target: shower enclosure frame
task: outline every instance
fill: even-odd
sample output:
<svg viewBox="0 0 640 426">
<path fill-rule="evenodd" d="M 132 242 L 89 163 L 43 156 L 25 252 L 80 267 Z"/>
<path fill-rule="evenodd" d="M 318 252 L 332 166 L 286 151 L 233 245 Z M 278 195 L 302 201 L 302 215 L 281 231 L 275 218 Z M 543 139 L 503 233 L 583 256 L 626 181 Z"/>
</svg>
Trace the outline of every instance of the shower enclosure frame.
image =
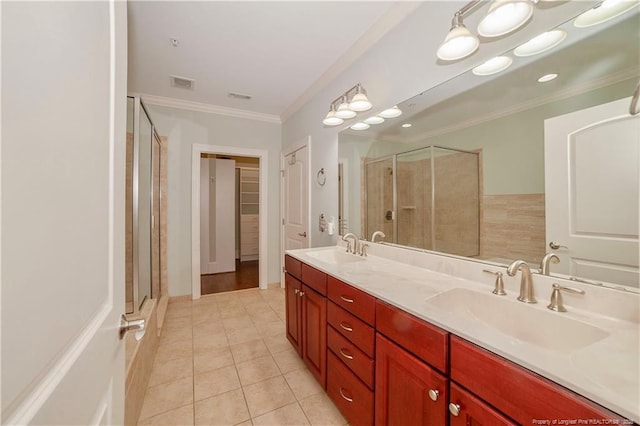
<svg viewBox="0 0 640 426">
<path fill-rule="evenodd" d="M 398 156 L 408 154 L 414 153 L 428 149 L 430 155 L 429 159 L 431 166 L 430 172 L 431 176 L 431 190 L 430 199 L 431 205 L 430 209 L 432 213 L 430 219 L 431 231 L 431 250 L 437 251 L 435 230 L 436 224 L 435 218 L 436 194 L 435 163 L 435 150 L 439 149 L 461 153 L 475 155 L 478 165 L 478 218 L 479 222 L 478 231 L 478 256 L 480 253 L 480 241 L 481 205 L 480 200 L 482 192 L 480 165 L 481 153 L 476 151 L 472 151 L 436 145 L 427 146 L 384 156 L 364 161 L 363 167 L 364 171 L 364 219 L 362 227 L 366 239 L 368 232 L 368 188 L 369 180 L 367 176 L 368 171 L 367 165 L 392 159 L 392 187 L 393 194 L 392 199 L 393 243 L 397 243 L 398 237 L 398 199 L 397 174 Z"/>
<path fill-rule="evenodd" d="M 147 299 L 147 295 L 140 301 L 140 248 L 142 243 L 139 238 L 140 230 L 140 206 L 139 202 L 140 190 L 140 130 L 141 110 L 145 115 L 151 125 L 150 170 L 149 207 L 151 214 L 149 221 L 149 260 L 149 298 L 159 297 L 161 294 L 154 294 L 154 288 L 160 293 L 162 279 L 161 275 L 162 261 L 160 255 L 154 260 L 154 230 L 160 230 L 161 217 L 160 210 L 162 199 L 162 191 L 154 186 L 155 182 L 154 176 L 157 171 L 153 168 L 157 161 L 153 153 L 157 154 L 158 174 L 162 157 L 161 140 L 146 108 L 140 97 L 129 97 L 134 101 L 133 122 L 132 186 L 132 211 L 126 213 L 132 215 L 132 238 L 131 242 L 132 250 L 132 310 L 126 309 L 126 314 L 135 314 L 139 312 Z M 158 270 L 156 286 L 153 281 L 154 274 L 153 270 L 154 262 L 157 262 Z M 157 238 L 158 253 L 161 253 L 161 238 Z M 157 220 L 153 209 L 157 202 Z"/>
</svg>

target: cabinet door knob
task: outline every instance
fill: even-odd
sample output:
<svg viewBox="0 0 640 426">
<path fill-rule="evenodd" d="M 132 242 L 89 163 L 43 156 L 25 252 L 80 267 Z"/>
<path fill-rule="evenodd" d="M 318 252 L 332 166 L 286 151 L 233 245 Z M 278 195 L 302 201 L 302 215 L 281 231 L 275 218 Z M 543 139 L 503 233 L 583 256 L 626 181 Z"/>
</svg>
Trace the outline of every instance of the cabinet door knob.
<svg viewBox="0 0 640 426">
<path fill-rule="evenodd" d="M 301 297 L 304 296 L 305 293 L 303 291 L 299 291 L 298 295 Z"/>
<path fill-rule="evenodd" d="M 454 416 L 458 416 L 460 413 L 461 409 L 460 405 L 454 403 L 450 403 L 449 405 L 449 409 L 450 413 Z"/>
<path fill-rule="evenodd" d="M 298 294 L 300 290 L 298 289 L 294 289 L 294 293 L 297 294 Z"/>
<path fill-rule="evenodd" d="M 438 399 L 439 395 L 439 391 L 434 389 L 430 389 L 428 393 L 429 396 L 431 400 L 435 402 Z"/>
<path fill-rule="evenodd" d="M 342 322 L 340 322 L 340 327 L 343 329 L 348 332 L 352 332 L 353 330 L 354 329 Z"/>
<path fill-rule="evenodd" d="M 342 398 L 349 402 L 353 402 L 353 398 L 348 397 L 344 394 L 343 389 L 344 388 L 340 387 L 339 391 Z"/>
</svg>

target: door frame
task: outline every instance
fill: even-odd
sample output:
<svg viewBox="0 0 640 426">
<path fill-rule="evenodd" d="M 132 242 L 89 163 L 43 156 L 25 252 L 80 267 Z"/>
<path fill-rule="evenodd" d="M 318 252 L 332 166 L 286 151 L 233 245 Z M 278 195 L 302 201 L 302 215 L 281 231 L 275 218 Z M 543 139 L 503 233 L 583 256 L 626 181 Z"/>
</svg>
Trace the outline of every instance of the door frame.
<svg viewBox="0 0 640 426">
<path fill-rule="evenodd" d="M 280 191 L 281 195 L 280 199 L 281 203 L 280 216 L 280 259 L 282 267 L 281 270 L 281 281 L 280 279 L 281 288 L 285 288 L 285 278 L 284 263 L 285 249 L 284 216 L 286 200 L 285 195 L 284 181 L 285 161 L 287 156 L 306 147 L 307 149 L 307 155 L 305 159 L 307 163 L 307 195 L 306 199 L 307 205 L 307 218 L 309 227 L 308 236 L 308 246 L 312 248 L 311 215 L 311 166 L 310 162 L 311 158 L 311 135 L 306 136 L 297 142 L 285 148 L 281 151 L 280 162 Z"/>
<path fill-rule="evenodd" d="M 255 157 L 259 158 L 260 166 L 259 223 L 259 289 L 266 289 L 268 277 L 268 254 L 267 250 L 268 232 L 268 210 L 267 206 L 268 192 L 268 151 L 266 150 L 202 144 L 192 144 L 192 169 L 191 237 L 191 260 L 192 300 L 201 298 L 200 265 L 200 160 L 201 154 L 218 154 L 234 156 Z"/>
</svg>

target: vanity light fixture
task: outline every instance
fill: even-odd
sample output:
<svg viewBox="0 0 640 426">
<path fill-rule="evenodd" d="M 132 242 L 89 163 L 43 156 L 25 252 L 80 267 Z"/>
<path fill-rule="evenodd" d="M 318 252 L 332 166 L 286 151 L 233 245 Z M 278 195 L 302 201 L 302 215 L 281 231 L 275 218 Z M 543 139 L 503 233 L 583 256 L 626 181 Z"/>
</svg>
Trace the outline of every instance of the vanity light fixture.
<svg viewBox="0 0 640 426">
<path fill-rule="evenodd" d="M 472 69 L 473 74 L 480 76 L 486 76 L 494 74 L 502 71 L 506 69 L 511 65 L 513 61 L 511 57 L 505 56 L 497 56 L 476 67 Z"/>
<path fill-rule="evenodd" d="M 540 0 L 493 0 L 486 15 L 481 21 L 477 29 L 478 34 L 484 37 L 498 37 L 514 31 L 522 26 L 531 19 L 534 7 Z M 464 26 L 462 22 L 463 16 L 481 4 L 481 0 L 472 0 L 454 14 L 451 29 L 438 49 L 437 55 L 440 60 L 451 61 L 464 58 L 475 52 L 479 45 L 479 39 Z"/>
<path fill-rule="evenodd" d="M 383 123 L 386 120 L 382 117 L 378 116 L 371 116 L 364 120 L 364 123 L 371 125 L 374 125 Z"/>
<path fill-rule="evenodd" d="M 574 20 L 574 26 L 580 28 L 590 27 L 607 21 L 616 17 L 632 9 L 639 4 L 637 0 L 605 0 L 598 6 L 583 13 Z"/>
<path fill-rule="evenodd" d="M 346 120 L 351 119 L 357 116 L 358 112 L 366 111 L 372 108 L 372 104 L 368 99 L 366 95 L 366 90 L 358 83 L 347 91 L 331 102 L 329 111 L 323 120 L 323 124 L 327 126 L 334 126 L 342 124 Z"/>
<path fill-rule="evenodd" d="M 407 128 L 412 127 L 412 124 L 410 123 L 405 123 L 400 127 Z"/>
<path fill-rule="evenodd" d="M 504 35 L 516 30 L 528 22 L 533 13 L 534 5 L 532 0 L 494 0 L 489 9 L 488 13 L 481 21 L 478 26 L 478 32 L 481 36 L 488 37 L 496 37 Z"/>
<path fill-rule="evenodd" d="M 552 73 L 544 75 L 537 80 L 538 82 L 542 83 L 547 82 L 553 80 L 558 77 L 558 74 L 556 73 Z"/>
<path fill-rule="evenodd" d="M 370 125 L 363 122 L 360 122 L 356 123 L 349 127 L 353 130 L 365 130 L 369 128 L 370 126 Z"/>
<path fill-rule="evenodd" d="M 516 48 L 514 51 L 515 56 L 523 57 L 535 55 L 544 52 L 553 48 L 560 44 L 567 36 L 567 34 L 564 30 L 556 29 L 558 30 L 547 31 L 537 36 Z"/>
<path fill-rule="evenodd" d="M 393 107 L 385 110 L 384 110 L 378 114 L 377 115 L 383 118 L 387 119 L 391 118 L 395 118 L 401 115 L 402 111 L 396 106 Z"/>
</svg>

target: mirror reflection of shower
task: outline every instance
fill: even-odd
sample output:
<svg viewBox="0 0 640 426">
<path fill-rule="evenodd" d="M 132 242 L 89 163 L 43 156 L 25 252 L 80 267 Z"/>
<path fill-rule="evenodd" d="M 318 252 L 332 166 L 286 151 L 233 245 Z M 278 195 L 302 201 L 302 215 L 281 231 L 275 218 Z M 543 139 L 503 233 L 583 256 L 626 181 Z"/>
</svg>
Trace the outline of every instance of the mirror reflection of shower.
<svg viewBox="0 0 640 426">
<path fill-rule="evenodd" d="M 364 159 L 364 186 L 365 192 L 362 222 L 362 235 L 367 237 L 377 230 L 383 231 L 386 235 L 385 241 L 431 250 L 472 257 L 480 255 L 480 153 L 433 146 L 375 159 Z"/>
</svg>

